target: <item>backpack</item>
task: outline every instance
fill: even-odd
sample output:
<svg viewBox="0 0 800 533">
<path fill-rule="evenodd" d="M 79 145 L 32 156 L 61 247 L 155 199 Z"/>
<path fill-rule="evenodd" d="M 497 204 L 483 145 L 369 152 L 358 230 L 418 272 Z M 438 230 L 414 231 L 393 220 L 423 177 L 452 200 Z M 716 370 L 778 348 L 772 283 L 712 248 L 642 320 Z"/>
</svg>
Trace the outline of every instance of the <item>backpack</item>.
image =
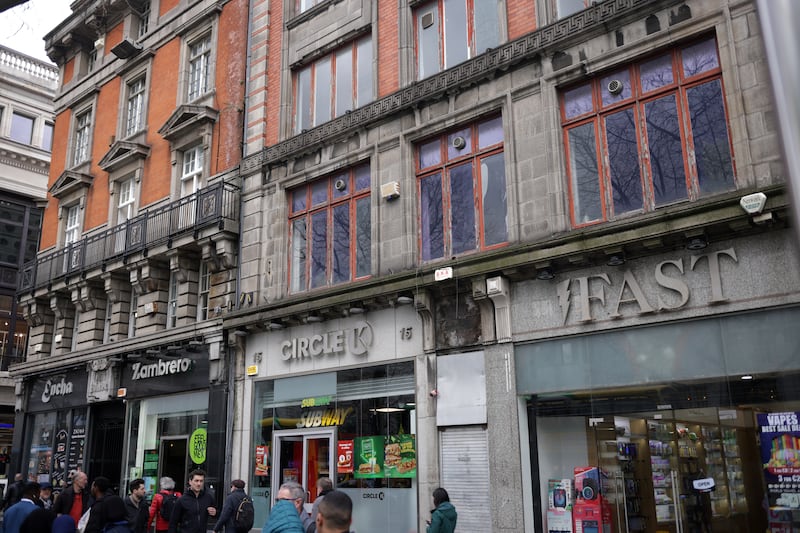
<svg viewBox="0 0 800 533">
<path fill-rule="evenodd" d="M 242 532 L 248 531 L 253 527 L 254 521 L 254 507 L 251 497 L 245 496 L 237 507 L 233 517 L 233 524 L 237 531 Z"/>
<path fill-rule="evenodd" d="M 170 494 L 162 493 L 162 503 L 160 509 L 160 514 L 161 518 L 169 522 L 178 497 L 174 493 Z"/>
</svg>

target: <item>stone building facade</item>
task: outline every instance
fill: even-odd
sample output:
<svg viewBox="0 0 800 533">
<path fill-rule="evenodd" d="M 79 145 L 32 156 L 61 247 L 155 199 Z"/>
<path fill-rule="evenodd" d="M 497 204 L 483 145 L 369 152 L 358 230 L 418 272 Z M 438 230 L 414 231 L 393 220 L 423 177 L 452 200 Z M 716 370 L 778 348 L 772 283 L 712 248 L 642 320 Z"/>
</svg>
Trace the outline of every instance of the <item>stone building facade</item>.
<svg viewBox="0 0 800 533">
<path fill-rule="evenodd" d="M 234 433 L 233 466 L 260 496 L 257 512 L 263 519 L 281 482 L 297 478 L 315 498 L 314 480 L 327 475 L 354 497 L 356 530 L 424 530 L 433 488 L 444 485 L 459 510 L 459 529 L 487 531 L 573 531 L 580 520 L 586 532 L 613 517 L 613 531 L 690 530 L 704 521 L 748 531 L 763 530 L 769 521 L 787 518 L 762 511 L 762 499 L 781 507 L 755 448 L 758 414 L 797 408 L 795 362 L 776 394 L 768 393 L 775 368 L 791 358 L 798 336 L 789 332 L 785 343 L 770 342 L 771 359 L 751 349 L 695 351 L 665 344 L 664 351 L 711 364 L 686 370 L 649 364 L 657 355 L 645 352 L 619 367 L 613 334 L 632 335 L 633 341 L 679 339 L 682 322 L 698 328 L 694 340 L 713 339 L 708 320 L 736 321 L 756 332 L 772 317 L 785 325 L 797 302 L 795 248 L 787 236 L 785 179 L 755 3 L 748 1 L 519 1 L 340 1 L 254 2 L 242 182 L 241 308 L 222 320 L 241 355 L 243 416 Z M 693 478 L 713 467 L 719 489 L 712 504 L 690 490 Z M 404 448 L 400 461 L 414 459 L 414 477 L 399 475 L 394 445 L 413 436 L 414 452 Z M 704 401 L 657 401 L 659 391 L 685 391 L 689 383 Z M 756 406 L 745 407 L 741 377 L 760 382 Z M 386 516 L 416 516 L 416 524 L 386 524 Z M 587 474 L 599 478 L 588 490 L 572 503 Z M 638 449 L 636 477 L 623 460 Z M 571 339 L 589 346 L 570 359 Z M 758 489 L 740 495 L 742 475 Z M 657 453 L 646 444 L 671 433 Z M 582 473 L 587 467 L 602 467 L 608 478 Z M 739 203 L 744 197 L 761 206 L 748 212 Z M 568 409 L 548 402 L 574 398 Z M 766 343 L 774 330 L 753 334 Z"/>
<path fill-rule="evenodd" d="M 212 486 L 224 478 L 229 370 L 221 316 L 235 305 L 239 216 L 237 165 L 241 157 L 242 113 L 248 2 L 179 0 L 129 1 L 88 0 L 72 3 L 72 14 L 45 37 L 48 54 L 58 66 L 59 82 L 55 97 L 55 140 L 39 254 L 22 271 L 18 296 L 31 330 L 27 359 L 10 370 L 17 383 L 17 427 L 25 429 L 15 436 L 13 460 L 30 479 L 50 480 L 58 489 L 66 484 L 72 470 L 83 470 L 92 478 L 102 474 L 124 493 L 130 479 L 145 477 L 148 491 L 157 491 L 159 477 L 171 476 L 181 488 L 192 468 L 207 468 Z"/>
<path fill-rule="evenodd" d="M 57 70 L 51 65 L 5 47 L 0 47 L 0 70 L 2 74 L 0 98 L 0 404 L 2 423 L 0 430 L 0 470 L 7 478 L 14 427 L 15 385 L 7 371 L 10 365 L 24 360 L 28 334 L 28 328 L 16 299 L 17 277 L 24 264 L 35 257 L 42 221 L 42 206 L 46 196 L 47 179 L 52 141 L 53 121 L 52 99 L 57 85 Z"/>
</svg>

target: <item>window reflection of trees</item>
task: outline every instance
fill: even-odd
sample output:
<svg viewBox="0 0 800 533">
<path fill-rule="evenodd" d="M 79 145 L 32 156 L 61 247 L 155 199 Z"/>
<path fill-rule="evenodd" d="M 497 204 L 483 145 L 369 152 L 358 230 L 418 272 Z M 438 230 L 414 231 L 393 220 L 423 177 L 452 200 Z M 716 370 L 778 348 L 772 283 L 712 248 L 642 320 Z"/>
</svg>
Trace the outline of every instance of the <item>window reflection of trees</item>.
<svg viewBox="0 0 800 533">
<path fill-rule="evenodd" d="M 636 136 L 635 113 L 632 107 L 606 117 L 606 138 L 615 214 L 619 214 L 643 208 L 642 188 Z"/>
<path fill-rule="evenodd" d="M 721 192 L 734 188 L 732 155 L 721 81 L 718 74 L 719 62 L 714 38 L 661 55 L 624 70 L 611 73 L 565 92 L 563 98 L 564 120 L 580 119 L 584 123 L 566 124 L 573 221 L 582 224 L 644 209 L 649 209 L 689 198 L 693 190 L 695 195 Z M 623 82 L 623 91 L 611 97 L 607 85 L 612 79 Z M 685 78 L 704 76 L 712 78 L 690 86 Z M 625 82 L 637 73 L 638 87 Z M 593 108 L 592 88 L 600 97 Z M 612 108 L 631 99 L 631 105 L 623 108 Z M 602 202 L 609 199 L 613 202 L 607 209 Z M 643 95 L 650 97 L 646 102 Z"/>
<path fill-rule="evenodd" d="M 733 187 L 733 175 L 732 160 L 725 113 L 722 103 L 722 92 L 720 80 L 715 80 L 686 90 L 689 106 L 699 184 L 702 193 L 712 193 L 728 190 Z"/>
<path fill-rule="evenodd" d="M 574 210 L 577 223 L 584 223 L 601 219 L 601 207 L 600 190 L 596 152 L 595 132 L 593 123 L 589 123 L 569 130 L 570 146 L 570 164 L 572 176 Z"/>
<path fill-rule="evenodd" d="M 675 95 L 670 95 L 645 104 L 645 109 L 651 176 L 656 206 L 687 197 L 683 155 L 675 99 Z"/>
<path fill-rule="evenodd" d="M 369 275 L 371 268 L 370 165 L 364 164 L 350 170 L 338 173 L 294 190 L 290 193 L 292 213 L 291 256 L 291 290 L 296 291 L 325 286 L 331 283 L 339 283 Z"/>
</svg>

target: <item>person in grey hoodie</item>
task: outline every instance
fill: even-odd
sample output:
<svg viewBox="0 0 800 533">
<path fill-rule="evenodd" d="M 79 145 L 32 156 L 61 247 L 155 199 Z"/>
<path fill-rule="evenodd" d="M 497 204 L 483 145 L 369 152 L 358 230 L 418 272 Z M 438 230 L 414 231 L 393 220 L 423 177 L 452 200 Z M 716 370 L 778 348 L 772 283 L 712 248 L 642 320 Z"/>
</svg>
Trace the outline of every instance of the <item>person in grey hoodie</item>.
<svg viewBox="0 0 800 533">
<path fill-rule="evenodd" d="M 435 509 L 432 510 L 431 520 L 427 522 L 429 523 L 425 533 L 453 533 L 455 529 L 457 520 L 457 514 L 454 506 L 450 503 L 447 491 L 443 488 L 439 487 L 433 491 L 433 498 Z"/>
</svg>

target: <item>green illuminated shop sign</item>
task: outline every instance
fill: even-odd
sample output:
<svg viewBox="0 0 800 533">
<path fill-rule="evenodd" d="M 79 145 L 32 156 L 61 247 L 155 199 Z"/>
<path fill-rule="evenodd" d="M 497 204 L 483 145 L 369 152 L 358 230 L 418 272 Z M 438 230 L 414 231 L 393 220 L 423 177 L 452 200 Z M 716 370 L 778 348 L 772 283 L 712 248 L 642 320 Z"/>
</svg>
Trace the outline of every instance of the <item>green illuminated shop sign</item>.
<svg viewBox="0 0 800 533">
<path fill-rule="evenodd" d="M 203 464 L 206 460 L 207 436 L 207 430 L 204 428 L 197 428 L 191 435 L 189 443 L 189 452 L 191 460 L 196 464 Z"/>
<path fill-rule="evenodd" d="M 332 403 L 332 396 L 324 396 L 308 398 L 301 400 L 301 408 L 327 406 Z"/>
</svg>

